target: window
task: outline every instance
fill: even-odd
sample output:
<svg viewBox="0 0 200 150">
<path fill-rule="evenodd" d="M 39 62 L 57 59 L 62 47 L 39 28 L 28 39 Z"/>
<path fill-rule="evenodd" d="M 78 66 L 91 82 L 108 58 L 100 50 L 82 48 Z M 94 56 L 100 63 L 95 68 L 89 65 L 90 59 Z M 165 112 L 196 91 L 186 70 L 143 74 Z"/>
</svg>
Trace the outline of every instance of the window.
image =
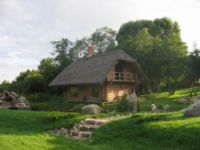
<svg viewBox="0 0 200 150">
<path fill-rule="evenodd" d="M 100 95 L 100 90 L 99 86 L 93 86 L 92 85 L 91 90 L 92 97 L 99 97 Z"/>
<path fill-rule="evenodd" d="M 73 97 L 78 97 L 78 87 L 71 87 L 70 90 L 70 95 Z"/>
</svg>

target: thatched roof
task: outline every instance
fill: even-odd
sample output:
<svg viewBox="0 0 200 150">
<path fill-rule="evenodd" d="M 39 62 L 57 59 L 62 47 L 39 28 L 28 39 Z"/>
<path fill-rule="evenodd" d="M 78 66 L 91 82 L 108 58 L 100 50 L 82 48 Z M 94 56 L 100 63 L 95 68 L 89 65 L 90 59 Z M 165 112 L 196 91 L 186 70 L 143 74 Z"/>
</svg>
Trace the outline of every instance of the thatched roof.
<svg viewBox="0 0 200 150">
<path fill-rule="evenodd" d="M 102 84 L 106 79 L 106 77 L 111 68 L 115 65 L 120 61 L 123 61 L 135 64 L 138 71 L 139 75 L 143 77 L 143 73 L 141 69 L 136 60 L 131 57 L 124 52 L 120 50 L 116 50 L 105 54 L 102 54 L 86 58 L 83 58 L 72 63 L 63 70 L 49 85 L 50 86 L 61 86 L 70 85 L 89 84 Z"/>
</svg>

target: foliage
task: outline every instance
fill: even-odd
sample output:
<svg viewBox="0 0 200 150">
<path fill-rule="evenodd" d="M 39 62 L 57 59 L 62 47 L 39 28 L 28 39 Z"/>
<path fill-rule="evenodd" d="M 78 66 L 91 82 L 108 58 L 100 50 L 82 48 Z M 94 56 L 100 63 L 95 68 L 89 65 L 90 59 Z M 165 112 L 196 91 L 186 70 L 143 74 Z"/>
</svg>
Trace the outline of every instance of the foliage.
<svg viewBox="0 0 200 150">
<path fill-rule="evenodd" d="M 86 105 L 87 104 L 83 104 L 79 103 L 80 104 L 76 104 L 73 108 L 72 106 L 71 111 L 76 112 L 81 112 L 82 107 Z"/>
<path fill-rule="evenodd" d="M 126 95 L 124 95 L 119 101 L 117 105 L 117 110 L 120 112 L 127 112 L 129 110 L 129 106 L 128 101 L 126 97 L 128 96 Z"/>
<path fill-rule="evenodd" d="M 41 101 L 39 102 L 49 101 L 51 96 L 53 96 L 47 93 L 32 93 L 34 94 L 29 94 L 27 95 L 27 99 L 32 102 L 36 102 Z"/>
<path fill-rule="evenodd" d="M 39 66 L 38 67 L 39 70 L 41 74 L 45 77 L 46 83 L 47 86 L 59 72 L 58 73 L 59 67 L 59 66 L 54 60 L 52 57 L 48 57 L 43 59 L 42 59 Z"/>
<path fill-rule="evenodd" d="M 118 102 L 107 102 L 109 103 L 104 103 L 102 104 L 102 108 L 103 108 L 105 112 L 117 112 L 118 104 Z"/>
<path fill-rule="evenodd" d="M 45 84 L 43 75 L 38 71 L 34 70 L 27 70 L 25 71 L 20 73 L 20 75 L 15 79 L 17 80 L 13 82 L 13 85 L 17 92 L 24 93 L 31 93 L 44 92 L 45 90 Z"/>
<path fill-rule="evenodd" d="M 189 66 L 190 70 L 189 74 L 190 80 L 191 78 L 193 82 L 198 81 L 200 78 L 200 68 L 199 70 L 200 66 L 200 50 L 196 48 L 190 53 L 189 58 Z"/>
<path fill-rule="evenodd" d="M 77 117 L 79 115 L 76 113 L 67 113 L 55 112 L 51 112 L 53 113 L 49 113 L 47 119 L 50 121 L 56 121 L 64 119 L 69 119 Z"/>
<path fill-rule="evenodd" d="M 95 53 L 104 53 L 108 51 L 113 50 L 116 46 L 116 42 L 115 38 L 116 36 L 116 32 L 110 28 L 106 27 L 101 27 L 103 28 L 95 29 L 97 30 L 90 35 L 92 36 L 84 37 L 81 39 L 80 39 L 75 42 L 73 47 L 70 52 L 73 57 L 74 61 L 75 60 L 80 57 L 85 57 L 87 54 L 87 50 L 89 46 L 93 46 L 95 50 Z"/>
<path fill-rule="evenodd" d="M 63 96 L 53 95 L 55 96 L 49 95 L 48 98 L 48 100 L 34 101 L 31 102 L 31 106 L 32 110 L 40 110 L 55 111 L 69 111 L 76 105 L 78 104 L 75 103 L 71 103 L 66 100 Z"/>
<path fill-rule="evenodd" d="M 4 80 L 0 85 L 0 92 L 3 92 L 5 90 L 11 90 L 12 88 L 12 84 L 8 81 Z"/>
<path fill-rule="evenodd" d="M 121 26 L 119 30 L 117 35 L 118 47 L 124 50 L 129 54 L 138 60 L 142 67 L 148 80 L 148 86 L 149 90 L 159 91 L 161 83 L 165 85 L 165 86 L 169 84 L 171 90 L 171 85 L 175 86 L 174 84 L 181 81 L 185 76 L 187 68 L 187 64 L 186 60 L 187 54 L 187 48 L 184 42 L 182 42 L 180 35 L 180 30 L 179 26 L 177 22 L 173 22 L 168 18 L 162 18 L 160 19 L 156 19 L 152 21 L 146 20 L 142 20 L 131 22 L 126 23 Z"/>
</svg>

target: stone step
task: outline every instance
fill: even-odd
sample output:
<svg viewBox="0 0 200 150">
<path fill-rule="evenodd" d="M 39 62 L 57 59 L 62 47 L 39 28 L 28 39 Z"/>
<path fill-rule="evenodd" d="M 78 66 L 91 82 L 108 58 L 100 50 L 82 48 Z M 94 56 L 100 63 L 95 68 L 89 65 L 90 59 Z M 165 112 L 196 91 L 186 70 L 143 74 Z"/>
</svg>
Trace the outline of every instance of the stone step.
<svg viewBox="0 0 200 150">
<path fill-rule="evenodd" d="M 85 124 L 92 125 L 101 125 L 107 122 L 108 122 L 108 120 L 102 119 L 86 119 L 85 122 Z"/>
<path fill-rule="evenodd" d="M 94 125 L 82 124 L 83 125 L 79 125 L 79 130 L 82 131 L 93 131 L 101 126 L 97 125 Z"/>
<path fill-rule="evenodd" d="M 92 132 L 90 131 L 80 131 L 79 134 L 80 137 L 85 138 L 89 138 L 91 136 Z"/>
<path fill-rule="evenodd" d="M 79 131 L 76 131 L 72 130 L 70 135 L 73 136 L 79 136 Z"/>
<path fill-rule="evenodd" d="M 96 123 L 96 119 L 91 119 L 89 118 L 85 120 L 85 124 L 91 125 L 95 125 Z"/>
<path fill-rule="evenodd" d="M 105 120 L 96 120 L 96 125 L 102 125 L 108 121 Z"/>
</svg>

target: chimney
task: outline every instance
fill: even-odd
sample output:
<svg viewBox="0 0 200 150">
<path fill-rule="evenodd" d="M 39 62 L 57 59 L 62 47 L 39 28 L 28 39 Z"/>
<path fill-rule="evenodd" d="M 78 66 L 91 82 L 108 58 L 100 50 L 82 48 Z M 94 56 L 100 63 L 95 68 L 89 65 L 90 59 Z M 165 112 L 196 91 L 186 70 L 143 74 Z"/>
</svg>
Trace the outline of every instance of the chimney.
<svg viewBox="0 0 200 150">
<path fill-rule="evenodd" d="M 94 48 L 91 46 L 89 46 L 87 50 L 88 54 L 87 52 L 87 57 L 90 57 L 94 55 Z"/>
</svg>

